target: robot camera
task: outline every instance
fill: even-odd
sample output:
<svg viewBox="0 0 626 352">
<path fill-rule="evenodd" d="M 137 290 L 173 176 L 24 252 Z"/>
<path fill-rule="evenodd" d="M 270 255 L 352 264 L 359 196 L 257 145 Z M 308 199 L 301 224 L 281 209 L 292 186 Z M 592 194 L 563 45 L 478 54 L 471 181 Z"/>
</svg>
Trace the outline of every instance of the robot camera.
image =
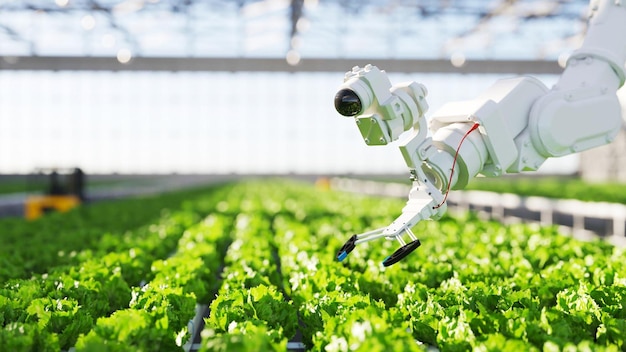
<svg viewBox="0 0 626 352">
<path fill-rule="evenodd" d="M 357 93 L 352 90 L 348 88 L 340 89 L 335 96 L 334 102 L 335 108 L 339 114 L 344 116 L 349 117 L 355 116 L 362 112 L 363 108 L 362 102 Z"/>
</svg>

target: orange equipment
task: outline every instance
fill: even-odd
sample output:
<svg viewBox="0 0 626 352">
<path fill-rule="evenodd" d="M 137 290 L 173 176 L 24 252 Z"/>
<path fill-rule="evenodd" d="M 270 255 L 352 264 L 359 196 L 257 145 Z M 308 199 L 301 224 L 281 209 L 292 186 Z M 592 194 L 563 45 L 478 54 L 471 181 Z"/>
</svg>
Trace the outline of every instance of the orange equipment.
<svg viewBox="0 0 626 352">
<path fill-rule="evenodd" d="M 49 184 L 45 194 L 41 195 L 30 196 L 26 199 L 24 213 L 26 219 L 30 220 L 34 220 L 51 211 L 65 212 L 79 205 L 84 199 L 84 174 L 81 169 L 75 168 L 69 173 L 60 174 L 58 169 L 47 170 L 43 169 L 38 170 L 38 175 L 48 175 Z"/>
</svg>

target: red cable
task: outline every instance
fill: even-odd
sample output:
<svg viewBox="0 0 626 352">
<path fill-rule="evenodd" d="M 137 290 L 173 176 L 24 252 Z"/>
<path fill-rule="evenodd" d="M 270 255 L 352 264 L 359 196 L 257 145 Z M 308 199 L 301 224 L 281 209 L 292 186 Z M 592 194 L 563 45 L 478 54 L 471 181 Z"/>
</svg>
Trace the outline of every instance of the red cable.
<svg viewBox="0 0 626 352">
<path fill-rule="evenodd" d="M 446 201 L 451 187 L 451 183 L 454 172 L 454 170 L 460 149 L 462 144 L 468 135 L 479 127 L 479 123 L 477 121 L 465 134 L 462 138 L 456 150 L 455 156 L 454 157 L 448 184 L 447 187 L 444 197 L 444 198 L 441 203 L 440 203 L 436 206 L 433 207 L 433 209 L 437 209 L 441 207 Z"/>
</svg>

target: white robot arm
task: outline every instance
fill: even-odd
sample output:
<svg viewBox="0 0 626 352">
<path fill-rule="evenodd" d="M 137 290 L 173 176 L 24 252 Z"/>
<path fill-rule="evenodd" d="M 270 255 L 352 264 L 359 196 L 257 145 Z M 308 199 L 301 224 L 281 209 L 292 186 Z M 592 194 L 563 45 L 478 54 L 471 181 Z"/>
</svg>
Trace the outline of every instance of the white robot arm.
<svg viewBox="0 0 626 352">
<path fill-rule="evenodd" d="M 385 145 L 398 139 L 403 132 L 410 130 L 410 136 L 400 143 L 400 149 L 411 174 L 413 185 L 401 215 L 387 227 L 352 236 L 336 255 L 341 262 L 360 243 L 383 237 L 398 240 L 402 247 L 384 260 L 383 265 L 389 266 L 404 258 L 421 244 L 410 229 L 422 220 L 441 217 L 446 209 L 445 201 L 449 189 L 463 189 L 470 179 L 480 173 L 486 176 L 497 176 L 506 173 L 537 170 L 548 157 L 558 157 L 610 143 L 616 136 L 622 123 L 621 110 L 616 91 L 625 82 L 626 41 L 626 4 L 613 0 L 591 0 L 588 32 L 581 48 L 572 54 L 557 84 L 550 90 L 536 78 L 526 77 L 499 80 L 475 100 L 448 103 L 426 120 L 425 115 L 428 109 L 425 98 L 427 91 L 423 85 L 413 82 L 392 86 L 384 71 L 370 65 L 347 72 L 344 81 L 335 97 L 335 107 L 341 115 L 354 117 L 364 140 L 367 145 Z M 402 238 L 406 234 L 411 239 L 408 243 Z"/>
</svg>

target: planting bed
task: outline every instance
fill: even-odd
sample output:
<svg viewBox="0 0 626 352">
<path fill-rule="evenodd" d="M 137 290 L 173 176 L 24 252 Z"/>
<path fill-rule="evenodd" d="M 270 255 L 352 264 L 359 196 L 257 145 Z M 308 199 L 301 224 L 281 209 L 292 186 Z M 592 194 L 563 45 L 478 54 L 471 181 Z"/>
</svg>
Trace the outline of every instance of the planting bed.
<svg viewBox="0 0 626 352">
<path fill-rule="evenodd" d="M 423 222 L 414 228 L 423 245 L 401 263 L 384 269 L 381 261 L 396 249 L 396 242 L 383 240 L 357 247 L 343 263 L 335 260 L 336 252 L 351 234 L 386 225 L 401 211 L 404 201 L 319 190 L 308 185 L 282 180 L 241 182 L 163 196 L 95 205 L 65 214 L 54 214 L 32 223 L 0 220 L 1 259 L 0 276 L 0 351 L 171 351 L 187 349 L 207 351 L 283 351 L 300 341 L 307 350 L 345 351 L 352 350 L 385 351 L 423 350 L 434 347 L 442 351 L 475 350 L 626 350 L 626 252 L 600 241 L 582 242 L 557 234 L 555 229 L 481 221 L 471 216 Z M 197 314 L 207 314 L 199 323 L 189 324 Z"/>
</svg>

